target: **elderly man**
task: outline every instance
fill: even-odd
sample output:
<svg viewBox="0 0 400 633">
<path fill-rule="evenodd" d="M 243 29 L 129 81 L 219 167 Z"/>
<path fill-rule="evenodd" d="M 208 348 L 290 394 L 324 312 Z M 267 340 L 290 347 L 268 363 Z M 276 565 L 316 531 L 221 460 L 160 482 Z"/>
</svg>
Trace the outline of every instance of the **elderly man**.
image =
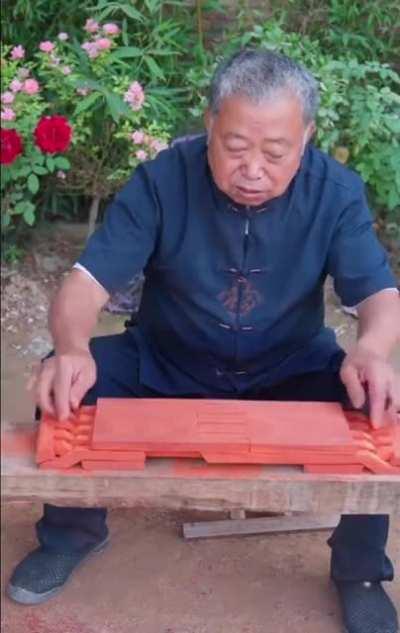
<svg viewBox="0 0 400 633">
<path fill-rule="evenodd" d="M 63 283 L 51 309 L 50 321 L 56 354 L 44 362 L 35 379 L 38 406 L 65 419 L 81 402 L 94 403 L 97 397 L 208 397 L 283 400 L 346 401 L 347 394 L 354 407 L 362 407 L 368 395 L 374 424 L 380 425 L 385 406 L 394 417 L 399 406 L 397 379 L 387 359 L 399 335 L 400 305 L 395 280 L 373 230 L 361 178 L 310 145 L 318 103 L 317 83 L 307 71 L 289 59 L 267 51 L 242 50 L 219 67 L 213 80 L 206 122 L 207 134 L 162 152 L 155 160 L 141 165 L 108 210 L 104 225 L 94 234 L 73 270 Z M 332 549 L 331 574 L 338 589 L 348 633 L 395 633 L 398 629 L 395 609 L 380 583 L 393 577 L 393 566 L 385 554 L 388 516 L 344 516 L 328 543 Z M 16 567 L 7 591 L 16 602 L 38 604 L 59 591 L 75 567 L 87 556 L 107 543 L 106 509 L 61 508 L 47 505 L 36 531 L 41 545 Z M 146 276 L 138 324 L 119 335 L 90 339 L 99 314 L 111 294 L 143 269 Z M 328 273 L 334 277 L 336 291 L 346 305 L 358 307 L 360 327 L 357 341 L 346 355 L 337 345 L 333 332 L 324 327 L 323 284 Z"/>
</svg>

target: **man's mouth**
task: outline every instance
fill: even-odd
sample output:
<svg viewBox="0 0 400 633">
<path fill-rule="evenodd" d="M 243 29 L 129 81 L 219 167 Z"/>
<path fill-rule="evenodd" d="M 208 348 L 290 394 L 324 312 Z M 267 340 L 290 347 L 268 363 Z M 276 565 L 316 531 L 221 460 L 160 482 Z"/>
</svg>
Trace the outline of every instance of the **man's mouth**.
<svg viewBox="0 0 400 633">
<path fill-rule="evenodd" d="M 263 192 L 259 190 L 252 189 L 245 187 L 241 186 L 237 186 L 237 188 L 240 192 L 241 193 L 246 196 L 258 196 L 262 195 Z"/>
</svg>

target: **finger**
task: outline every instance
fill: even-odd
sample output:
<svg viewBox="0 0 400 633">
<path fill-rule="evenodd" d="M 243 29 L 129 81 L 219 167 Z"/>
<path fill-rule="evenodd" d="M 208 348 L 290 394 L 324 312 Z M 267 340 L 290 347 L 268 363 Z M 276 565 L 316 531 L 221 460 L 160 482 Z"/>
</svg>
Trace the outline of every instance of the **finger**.
<svg viewBox="0 0 400 633">
<path fill-rule="evenodd" d="M 366 393 L 362 383 L 358 372 L 356 368 L 351 365 L 347 365 L 345 364 L 342 369 L 340 373 L 340 377 L 346 388 L 351 402 L 356 409 L 360 409 L 364 405 L 366 398 Z"/>
<path fill-rule="evenodd" d="M 60 421 L 67 419 L 71 415 L 70 402 L 70 395 L 72 379 L 72 371 L 71 366 L 64 364 L 61 359 L 58 363 L 54 381 L 54 396 L 56 412 L 57 416 Z"/>
<path fill-rule="evenodd" d="M 391 405 L 387 410 L 385 417 L 386 420 L 387 418 L 388 423 L 396 424 L 400 424 L 400 413 L 399 409 Z"/>
<path fill-rule="evenodd" d="M 400 374 L 396 373 L 395 372 L 394 378 L 392 382 L 391 389 L 391 401 L 393 405 L 393 406 L 400 414 Z"/>
<path fill-rule="evenodd" d="M 49 368 L 44 365 L 38 377 L 36 388 L 36 403 L 40 409 L 54 416 L 55 414 L 55 410 L 53 398 L 53 382 L 54 372 Z"/>
<path fill-rule="evenodd" d="M 41 364 L 36 364 L 32 369 L 31 374 L 27 381 L 26 386 L 26 390 L 29 391 L 33 391 L 36 385 L 40 375 L 41 369 Z"/>
<path fill-rule="evenodd" d="M 28 379 L 27 383 L 26 384 L 26 390 L 29 392 L 33 391 L 37 381 L 37 376 L 31 375 Z"/>
<path fill-rule="evenodd" d="M 70 395 L 70 404 L 72 409 L 77 410 L 83 398 L 86 394 L 88 390 L 92 387 L 95 381 L 95 377 L 91 375 L 91 373 L 87 371 L 81 371 L 72 385 Z"/>
<path fill-rule="evenodd" d="M 397 424 L 400 422 L 400 377 L 396 374 L 390 386 L 389 395 L 389 405 L 387 411 L 387 416 L 390 422 Z"/>
<path fill-rule="evenodd" d="M 369 377 L 368 384 L 368 388 L 370 404 L 370 420 L 373 427 L 376 428 L 382 427 L 386 403 L 389 397 L 388 384 L 375 376 L 374 378 Z"/>
</svg>

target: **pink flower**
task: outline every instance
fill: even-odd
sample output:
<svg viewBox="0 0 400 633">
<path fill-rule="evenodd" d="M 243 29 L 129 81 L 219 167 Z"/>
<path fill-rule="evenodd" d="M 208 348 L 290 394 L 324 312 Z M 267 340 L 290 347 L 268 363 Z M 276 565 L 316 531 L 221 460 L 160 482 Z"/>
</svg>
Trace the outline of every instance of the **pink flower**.
<svg viewBox="0 0 400 633">
<path fill-rule="evenodd" d="M 5 104 L 12 104 L 15 98 L 13 93 L 9 91 L 5 91 L 1 96 L 1 102 Z"/>
<path fill-rule="evenodd" d="M 119 34 L 120 33 L 120 29 L 117 24 L 113 23 L 107 23 L 103 25 L 103 31 L 106 35 L 115 36 Z"/>
<path fill-rule="evenodd" d="M 159 139 L 153 139 L 150 144 L 151 148 L 157 152 L 157 153 L 168 148 L 168 144 L 164 141 Z"/>
<path fill-rule="evenodd" d="M 87 18 L 84 28 L 84 30 L 89 33 L 94 33 L 98 31 L 99 30 L 99 26 L 98 22 L 91 18 L 89 18 L 88 20 Z"/>
<path fill-rule="evenodd" d="M 26 94 L 33 95 L 38 93 L 40 88 L 39 83 L 34 79 L 28 79 L 24 81 L 23 90 Z"/>
<path fill-rule="evenodd" d="M 60 32 L 57 37 L 61 41 L 67 41 L 69 39 L 69 35 L 65 32 Z"/>
<path fill-rule="evenodd" d="M 11 91 L 15 93 L 20 91 L 23 87 L 23 83 L 17 79 L 15 79 L 11 81 L 10 86 Z"/>
<path fill-rule="evenodd" d="M 84 88 L 77 88 L 76 93 L 82 96 L 84 96 L 88 95 L 90 91 L 89 88 L 88 88 L 82 87 Z"/>
<path fill-rule="evenodd" d="M 56 174 L 57 178 L 62 179 L 60 180 L 65 180 L 66 178 L 66 173 L 62 170 L 58 170 Z"/>
<path fill-rule="evenodd" d="M 145 135 L 143 131 L 136 131 L 132 133 L 131 138 L 134 143 L 139 145 L 143 143 L 145 139 Z"/>
<path fill-rule="evenodd" d="M 112 44 L 112 41 L 108 38 L 100 38 L 95 41 L 95 43 L 99 50 L 106 50 L 110 48 Z"/>
<path fill-rule="evenodd" d="M 22 68 L 18 71 L 18 75 L 20 79 L 25 79 L 28 77 L 29 77 L 30 72 L 28 68 Z"/>
<path fill-rule="evenodd" d="M 13 121 L 15 118 L 15 111 L 10 108 L 5 108 L 5 109 L 1 111 L 1 120 L 8 121 Z"/>
<path fill-rule="evenodd" d="M 46 53 L 50 53 L 54 50 L 55 46 L 52 42 L 48 41 L 44 41 L 39 44 L 39 48 L 42 52 Z"/>
<path fill-rule="evenodd" d="M 62 73 L 65 75 L 67 75 L 71 74 L 72 70 L 69 66 L 64 66 L 62 69 Z"/>
<path fill-rule="evenodd" d="M 96 58 L 99 54 L 99 50 L 96 42 L 84 42 L 81 46 L 82 49 L 85 50 L 89 57 L 92 59 Z"/>
<path fill-rule="evenodd" d="M 128 90 L 124 96 L 124 101 L 128 103 L 135 112 L 141 109 L 145 100 L 145 94 L 143 89 L 139 82 L 135 81 L 130 86 Z"/>
<path fill-rule="evenodd" d="M 147 159 L 147 152 L 143 150 L 138 150 L 135 155 L 138 160 L 143 161 Z"/>
<path fill-rule="evenodd" d="M 19 46 L 15 46 L 11 51 L 11 59 L 16 60 L 23 59 L 25 55 L 25 50 L 23 46 L 21 45 L 17 45 Z"/>
</svg>

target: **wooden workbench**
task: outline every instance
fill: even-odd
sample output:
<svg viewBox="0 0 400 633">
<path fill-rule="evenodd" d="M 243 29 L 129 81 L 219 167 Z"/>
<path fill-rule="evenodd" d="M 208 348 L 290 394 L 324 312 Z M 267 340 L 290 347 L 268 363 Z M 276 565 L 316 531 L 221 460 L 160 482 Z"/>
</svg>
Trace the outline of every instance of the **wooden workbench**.
<svg viewBox="0 0 400 633">
<path fill-rule="evenodd" d="M 63 472 L 40 470 L 34 462 L 34 446 L 36 430 L 34 425 L 15 424 L 6 426 L 2 432 L 2 502 L 21 500 L 38 500 L 62 505 L 113 506 L 154 506 L 175 509 L 188 508 L 200 510 L 230 510 L 238 508 L 260 512 L 357 513 L 389 513 L 393 515 L 400 515 L 400 476 L 368 475 L 318 475 L 304 474 L 299 467 L 236 466 L 209 466 L 198 460 L 165 460 L 157 459 L 149 460 L 144 471 L 120 472 L 116 471 L 102 472 L 69 471 Z"/>
</svg>

